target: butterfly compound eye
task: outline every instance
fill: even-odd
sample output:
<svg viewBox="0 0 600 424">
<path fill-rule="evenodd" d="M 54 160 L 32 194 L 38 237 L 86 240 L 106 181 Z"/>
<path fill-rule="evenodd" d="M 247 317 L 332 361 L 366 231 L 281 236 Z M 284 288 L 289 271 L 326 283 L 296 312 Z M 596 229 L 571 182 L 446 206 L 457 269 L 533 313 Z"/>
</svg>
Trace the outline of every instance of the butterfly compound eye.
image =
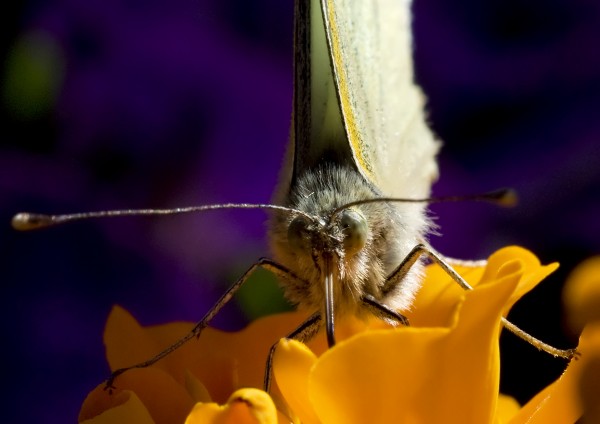
<svg viewBox="0 0 600 424">
<path fill-rule="evenodd" d="M 353 210 L 348 209 L 343 211 L 342 210 L 340 222 L 344 235 L 344 240 L 343 242 L 346 255 L 352 255 L 362 249 L 366 242 L 368 235 L 368 227 L 365 218 L 359 213 Z"/>
<path fill-rule="evenodd" d="M 288 228 L 288 241 L 293 251 L 298 252 L 305 250 L 305 247 L 307 242 L 307 238 L 308 228 L 309 222 L 307 218 L 303 216 L 296 216 L 291 222 Z"/>
</svg>

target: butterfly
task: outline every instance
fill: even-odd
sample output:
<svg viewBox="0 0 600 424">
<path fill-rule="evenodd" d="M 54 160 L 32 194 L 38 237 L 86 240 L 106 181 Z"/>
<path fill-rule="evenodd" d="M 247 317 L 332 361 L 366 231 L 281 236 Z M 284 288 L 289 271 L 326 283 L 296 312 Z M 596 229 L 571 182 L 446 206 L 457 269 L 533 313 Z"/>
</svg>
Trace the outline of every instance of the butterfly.
<svg viewBox="0 0 600 424">
<path fill-rule="evenodd" d="M 409 324 L 401 312 L 409 308 L 421 283 L 422 257 L 426 256 L 441 265 L 455 281 L 466 289 L 471 288 L 426 241 L 432 226 L 427 214 L 431 186 L 438 176 L 436 156 L 441 145 L 428 126 L 424 110 L 425 98 L 413 76 L 410 0 L 295 0 L 295 29 L 293 114 L 289 145 L 273 204 L 232 204 L 197 206 L 167 210 L 138 210 L 108 211 L 56 216 L 20 213 L 12 221 L 16 228 L 29 229 L 85 218 L 130 215 L 186 213 L 229 208 L 259 208 L 269 211 L 269 240 L 274 259 L 263 258 L 249 268 L 222 296 L 188 335 L 146 362 L 114 371 L 106 385 L 111 388 L 116 377 L 131 368 L 149 366 L 198 335 L 259 266 L 278 276 L 286 298 L 299 307 L 313 312 L 305 322 L 286 336 L 306 342 L 324 327 L 330 347 L 335 344 L 335 320 L 347 314 L 366 316 L 371 314 L 394 324 Z M 498 192 L 474 198 L 501 202 L 511 197 L 507 192 Z M 275 344 L 266 360 L 265 389 L 270 387 L 270 370 Z"/>
<path fill-rule="evenodd" d="M 375 2 L 329 1 L 297 1 L 295 13 L 295 78 L 291 140 L 275 202 L 308 213 L 302 215 L 273 213 L 270 220 L 270 242 L 276 261 L 291 272 L 279 272 L 287 298 L 304 309 L 319 310 L 324 317 L 330 346 L 334 343 L 333 320 L 337 314 L 375 312 L 395 320 L 382 307 L 396 311 L 408 308 L 419 285 L 420 262 L 412 260 L 411 251 L 424 243 L 430 224 L 423 203 L 380 202 L 352 204 L 357 201 L 387 197 L 410 199 L 427 198 L 438 172 L 435 158 L 440 144 L 427 126 L 424 113 L 424 96 L 413 79 L 410 3 L 405 1 L 384 0 Z M 406 257 L 412 262 L 409 266 L 399 266 Z"/>
</svg>

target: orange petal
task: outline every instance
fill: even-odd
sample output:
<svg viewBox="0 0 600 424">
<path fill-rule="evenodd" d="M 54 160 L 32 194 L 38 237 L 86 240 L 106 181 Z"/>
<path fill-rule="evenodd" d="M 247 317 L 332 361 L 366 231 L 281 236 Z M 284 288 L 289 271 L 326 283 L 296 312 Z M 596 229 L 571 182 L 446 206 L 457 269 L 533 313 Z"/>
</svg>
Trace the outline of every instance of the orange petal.
<svg viewBox="0 0 600 424">
<path fill-rule="evenodd" d="M 187 391 L 195 402 L 205 402 L 203 403 L 211 402 L 211 397 L 209 392 L 205 385 L 192 374 L 188 371 L 185 376 L 185 386 Z"/>
<path fill-rule="evenodd" d="M 156 343 L 152 338 L 148 336 L 144 330 L 132 316 L 132 315 L 120 306 L 114 306 L 111 311 L 105 327 L 104 336 L 104 341 L 106 348 L 106 354 L 109 365 L 112 370 L 132 365 L 147 360 L 158 353 L 158 347 Z"/>
<path fill-rule="evenodd" d="M 404 328 L 366 332 L 339 344 L 321 356 L 313 368 L 309 381 L 310 398 L 317 414 L 323 423 L 406 422 L 430 422 L 483 423 L 491 421 L 495 412 L 498 392 L 499 366 L 498 338 L 500 317 L 503 306 L 517 286 L 515 278 L 506 278 L 501 282 L 481 287 L 466 294 L 456 328 Z"/>
<path fill-rule="evenodd" d="M 185 421 L 186 424 L 207 424 L 211 423 L 218 424 L 276 424 L 278 421 L 276 408 L 270 396 L 262 390 L 250 388 L 241 389 L 232 394 L 225 406 L 220 406 L 215 403 L 197 403 Z"/>
<path fill-rule="evenodd" d="M 496 413 L 496 423 L 500 424 L 504 424 L 509 423 L 512 418 L 518 413 L 521 407 L 520 405 L 513 397 L 501 394 L 500 394 L 498 398 L 497 408 Z"/>
<path fill-rule="evenodd" d="M 522 275 L 517 288 L 505 306 L 504 311 L 505 316 L 512 306 L 524 295 L 530 291 L 544 279 L 558 268 L 558 264 L 554 263 L 547 265 L 542 265 L 537 257 L 529 251 L 521 247 L 515 246 L 511 246 L 500 249 L 490 256 L 487 266 L 479 284 L 486 284 L 508 275 Z"/>
<path fill-rule="evenodd" d="M 183 421 L 193 406 L 193 401 L 184 388 L 176 382 L 162 370 L 156 368 L 132 369 L 118 377 L 115 383 L 116 389 L 111 393 L 104 389 L 105 385 L 101 384 L 89 394 L 82 406 L 80 413 L 80 420 L 84 420 L 95 416 L 120 404 L 123 391 L 134 392 L 136 396 L 144 405 L 156 424 L 166 424 Z"/>
<path fill-rule="evenodd" d="M 310 371 L 317 360 L 316 356 L 306 345 L 294 340 L 282 339 L 279 343 L 275 353 L 273 367 L 274 376 L 280 391 L 290 408 L 303 424 L 318 423 L 319 421 L 314 412 L 309 398 L 308 385 L 308 377 Z"/>
<path fill-rule="evenodd" d="M 131 391 L 122 391 L 117 395 L 104 399 L 97 398 L 93 401 L 98 402 L 94 408 L 90 408 L 87 412 L 92 412 L 92 409 L 97 409 L 98 414 L 88 416 L 82 411 L 79 417 L 79 423 L 84 424 L 155 424 L 155 422 L 141 400 Z M 85 402 L 93 402 L 90 398 L 91 394 Z"/>
<path fill-rule="evenodd" d="M 600 342 L 596 347 L 595 351 L 585 361 L 578 384 L 578 391 L 583 409 L 583 423 L 600 423 L 600 403 L 598 403 L 600 391 Z"/>
<path fill-rule="evenodd" d="M 438 264 L 433 264 L 426 267 L 423 283 L 417 295 L 410 311 L 406 312 L 412 326 L 417 327 L 449 327 L 452 323 L 452 319 L 458 305 L 463 299 L 465 292 Z M 472 286 L 475 286 L 478 282 L 483 274 L 483 267 L 463 267 L 457 266 L 453 268 Z"/>
<path fill-rule="evenodd" d="M 587 322 L 600 321 L 600 255 L 585 261 L 574 270 L 569 277 L 565 285 L 563 293 L 563 298 L 565 305 L 570 326 L 574 332 L 579 333 L 583 327 Z"/>
</svg>

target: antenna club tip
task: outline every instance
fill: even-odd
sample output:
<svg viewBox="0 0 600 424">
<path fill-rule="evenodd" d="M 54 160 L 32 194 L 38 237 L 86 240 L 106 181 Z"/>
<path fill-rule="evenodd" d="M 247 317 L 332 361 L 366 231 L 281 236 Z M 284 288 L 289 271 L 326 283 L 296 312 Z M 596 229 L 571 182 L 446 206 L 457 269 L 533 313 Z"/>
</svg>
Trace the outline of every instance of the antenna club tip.
<svg viewBox="0 0 600 424">
<path fill-rule="evenodd" d="M 518 195 L 515 189 L 507 188 L 498 191 L 497 202 L 500 205 L 504 207 L 515 207 L 518 203 Z"/>
<path fill-rule="evenodd" d="M 12 227 L 16 230 L 23 231 L 33 230 L 55 224 L 51 217 L 47 215 L 23 212 L 15 215 L 12 219 L 11 223 Z"/>
</svg>

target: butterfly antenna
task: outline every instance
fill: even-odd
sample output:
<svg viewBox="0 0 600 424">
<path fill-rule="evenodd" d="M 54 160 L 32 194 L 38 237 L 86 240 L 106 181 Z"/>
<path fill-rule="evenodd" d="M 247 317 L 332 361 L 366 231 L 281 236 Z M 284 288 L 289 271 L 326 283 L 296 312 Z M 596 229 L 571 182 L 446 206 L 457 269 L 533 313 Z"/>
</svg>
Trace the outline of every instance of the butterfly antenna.
<svg viewBox="0 0 600 424">
<path fill-rule="evenodd" d="M 131 216 L 146 216 L 169 215 L 202 212 L 213 210 L 232 209 L 263 209 L 290 212 L 302 215 L 312 220 L 314 217 L 302 211 L 282 206 L 267 204 L 228 203 L 222 204 L 206 205 L 167 209 L 137 209 L 115 210 L 89 212 L 69 214 L 52 215 L 24 212 L 16 214 L 12 219 L 12 227 L 17 230 L 22 231 L 34 230 L 75 221 L 100 218 L 109 218 Z"/>
<path fill-rule="evenodd" d="M 422 200 L 425 202 L 432 203 L 435 203 L 465 201 L 481 201 L 495 204 L 504 207 L 514 207 L 518 202 L 518 195 L 514 189 L 506 188 L 503 188 L 481 194 L 471 195 L 436 197 Z"/>
<path fill-rule="evenodd" d="M 508 188 L 504 188 L 481 194 L 454 196 L 444 196 L 418 199 L 381 197 L 377 198 L 359 200 L 348 203 L 337 208 L 333 211 L 332 215 L 336 215 L 346 208 L 353 206 L 371 203 L 386 202 L 413 203 L 441 203 L 467 201 L 479 201 L 491 203 L 505 207 L 514 207 L 518 202 L 518 196 L 515 190 Z"/>
</svg>

